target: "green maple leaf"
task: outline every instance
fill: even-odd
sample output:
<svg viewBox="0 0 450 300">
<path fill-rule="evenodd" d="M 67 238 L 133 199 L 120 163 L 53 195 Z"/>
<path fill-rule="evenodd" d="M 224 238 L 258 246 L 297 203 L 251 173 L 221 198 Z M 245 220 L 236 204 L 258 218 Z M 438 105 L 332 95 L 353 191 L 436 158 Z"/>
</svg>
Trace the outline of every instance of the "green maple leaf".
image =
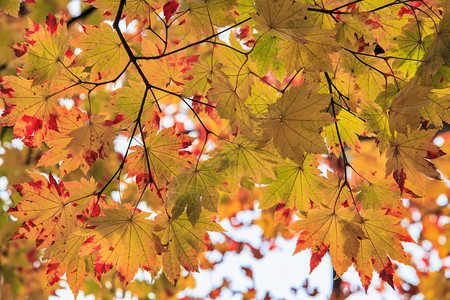
<svg viewBox="0 0 450 300">
<path fill-rule="evenodd" d="M 250 57 L 256 62 L 258 73 L 266 74 L 268 70 L 272 69 L 272 70 L 276 69 L 282 65 L 280 62 L 274 62 L 280 49 L 276 47 L 277 43 L 281 42 L 283 40 L 277 36 L 273 36 L 266 34 L 260 37 L 251 52 Z"/>
<path fill-rule="evenodd" d="M 0 11 L 2 11 L 7 14 L 14 17 L 18 17 L 20 8 L 20 0 L 3 0 L 1 1 L 0 2 Z"/>
<path fill-rule="evenodd" d="M 344 71 L 352 76 L 344 82 L 348 85 L 348 81 L 355 82 L 364 95 L 364 99 L 370 100 L 375 98 L 381 93 L 385 92 L 386 86 L 388 82 L 384 75 L 380 72 L 388 73 L 389 71 L 388 67 L 382 60 L 377 58 L 354 54 L 347 52 L 341 52 L 339 66 L 343 68 Z"/>
<path fill-rule="evenodd" d="M 100 74 L 102 78 L 107 74 L 112 72 L 114 77 L 122 71 L 129 61 L 129 58 L 125 49 L 118 35 L 113 30 L 111 26 L 103 22 L 100 27 L 90 26 L 84 26 L 84 34 L 81 34 L 78 39 L 73 41 L 72 45 L 83 50 L 76 58 L 77 64 L 85 66 L 92 66 L 91 75 L 91 79 L 95 80 Z"/>
<path fill-rule="evenodd" d="M 186 72 L 186 78 L 190 79 L 187 80 L 184 86 L 183 92 L 183 96 L 187 98 L 195 95 L 196 94 L 205 96 L 211 87 L 211 82 L 218 80 L 218 76 L 223 76 L 223 74 L 220 70 L 222 65 L 216 61 L 213 68 L 206 60 L 200 60 L 192 65 L 192 69 Z"/>
<path fill-rule="evenodd" d="M 142 105 L 143 97 L 146 88 L 144 83 L 134 80 L 129 80 L 128 82 L 129 86 L 118 89 L 116 93 L 111 106 L 110 106 L 113 111 L 123 114 L 127 123 L 131 123 L 136 120 Z M 146 97 L 144 106 L 143 106 L 141 122 L 144 123 L 147 121 L 151 122 L 153 117 L 155 117 L 156 104 L 156 100 L 153 95 L 150 91 L 148 91 Z"/>
<path fill-rule="evenodd" d="M 414 24 L 414 26 L 410 26 L 402 31 L 402 34 L 397 37 L 394 42 L 395 43 L 391 51 L 392 55 L 404 58 L 412 59 L 416 61 L 411 61 L 399 59 L 396 60 L 393 65 L 394 68 L 400 71 L 406 72 L 409 78 L 413 77 L 416 72 L 418 67 L 420 66 L 420 62 L 427 50 L 431 42 L 432 36 L 425 36 L 423 31 Z"/>
<path fill-rule="evenodd" d="M 396 184 L 392 178 L 383 178 L 377 179 L 373 178 L 370 182 L 362 181 L 357 184 L 354 190 L 356 204 L 360 204 L 363 210 L 372 209 L 380 209 L 383 207 L 389 207 L 394 206 L 398 204 L 400 200 L 400 192 Z"/>
<path fill-rule="evenodd" d="M 366 135 L 370 136 L 375 133 L 380 141 L 379 147 L 381 152 L 385 151 L 391 138 L 391 132 L 389 126 L 389 117 L 387 111 L 383 111 L 377 104 L 372 102 L 368 102 L 367 104 L 362 105 L 362 109 L 360 113 L 360 117 L 365 120 L 364 126 L 366 131 Z"/>
<path fill-rule="evenodd" d="M 255 81 L 256 67 L 254 61 L 247 59 L 246 55 L 242 54 L 244 51 L 241 44 L 234 35 L 230 35 L 229 42 L 233 49 L 224 46 L 216 48 L 214 51 L 214 56 L 221 65 L 220 71 L 226 76 L 236 91 L 236 92 L 242 100 L 246 100 L 250 96 L 252 87 Z M 217 76 L 217 81 L 224 80 L 218 76 Z M 234 49 L 239 50 L 239 52 L 232 50 Z"/>
<path fill-rule="evenodd" d="M 275 178 L 272 168 L 283 161 L 272 152 L 261 148 L 258 142 L 252 141 L 239 136 L 239 137 L 227 142 L 220 143 L 220 149 L 214 152 L 214 153 L 211 159 L 213 164 L 214 162 L 232 176 L 231 181 L 233 186 L 241 177 L 245 177 L 250 180 L 258 184 L 261 184 L 261 177 L 265 176 L 269 178 Z"/>
<path fill-rule="evenodd" d="M 224 172 L 217 173 L 217 167 L 202 163 L 180 174 L 172 180 L 168 187 L 168 204 L 171 209 L 172 217 L 176 219 L 186 210 L 187 216 L 190 222 L 195 225 L 201 215 L 202 207 L 211 212 L 217 212 L 219 200 L 219 189 L 224 190 L 228 189 L 224 184 L 223 176 Z"/>
<path fill-rule="evenodd" d="M 260 81 L 256 81 L 252 89 L 251 95 L 249 97 L 245 102 L 246 106 L 250 109 L 251 113 L 258 117 L 263 117 L 268 111 L 268 106 L 275 103 L 278 94 L 277 90 L 264 83 Z"/>
<path fill-rule="evenodd" d="M 445 88 L 443 89 L 439 89 L 431 90 L 428 96 L 430 103 L 422 108 L 420 112 L 423 117 L 428 120 L 438 128 L 443 128 L 443 122 L 450 123 L 450 88 Z"/>
<path fill-rule="evenodd" d="M 355 115 L 351 113 L 346 110 L 342 109 L 336 117 L 338 129 L 336 129 L 335 124 L 325 127 L 323 131 L 323 135 L 325 136 L 327 145 L 336 153 L 341 153 L 340 141 L 353 149 L 358 148 L 360 144 L 358 135 L 362 135 L 364 128 L 364 121 L 359 118 Z M 339 130 L 339 136 L 338 134 L 338 130 Z"/>
<path fill-rule="evenodd" d="M 286 203 L 286 206 L 290 208 L 295 208 L 300 211 L 308 211 L 311 207 L 311 202 L 320 203 L 323 195 L 320 191 L 323 185 L 323 181 L 324 177 L 320 177 L 320 172 L 317 168 L 314 156 L 310 155 L 305 157 L 304 163 L 300 164 L 293 163 L 280 165 L 275 168 L 276 180 L 268 185 L 264 193 L 263 198 L 260 203 L 260 208 L 267 208 L 273 206 L 278 203 Z"/>
</svg>

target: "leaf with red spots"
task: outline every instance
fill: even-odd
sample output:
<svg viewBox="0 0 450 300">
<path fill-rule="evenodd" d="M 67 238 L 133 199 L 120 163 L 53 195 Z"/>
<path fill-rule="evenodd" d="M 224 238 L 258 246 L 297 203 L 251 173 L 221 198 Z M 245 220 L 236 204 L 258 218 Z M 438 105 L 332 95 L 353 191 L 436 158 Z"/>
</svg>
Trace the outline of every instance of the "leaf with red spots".
<svg viewBox="0 0 450 300">
<path fill-rule="evenodd" d="M 60 279 L 66 273 L 66 280 L 70 287 L 76 298 L 82 284 L 88 273 L 88 267 L 87 257 L 82 257 L 78 256 L 80 248 L 86 239 L 86 237 L 72 233 L 67 238 L 63 239 L 59 239 L 53 244 L 45 250 L 44 259 L 48 259 L 49 263 L 47 266 L 47 278 L 49 285 L 53 285 L 60 280 Z"/>
<path fill-rule="evenodd" d="M 393 283 L 393 270 L 390 258 L 399 262 L 410 265 L 411 264 L 404 251 L 401 242 L 414 242 L 405 228 L 401 227 L 399 223 L 400 219 L 396 217 L 389 215 L 383 210 L 364 210 L 362 214 L 362 220 L 361 227 L 364 234 L 365 238 L 360 241 L 359 253 L 355 258 L 355 266 L 360 276 L 363 285 L 367 291 L 371 281 L 373 270 L 377 271 L 380 275 L 381 279 L 388 283 L 394 288 Z"/>
<path fill-rule="evenodd" d="M 115 76 L 124 69 L 128 62 L 128 57 L 125 49 L 122 45 L 122 42 L 117 34 L 115 33 L 110 25 L 102 22 L 99 27 L 91 26 L 83 26 L 84 32 L 79 38 L 72 41 L 72 45 L 83 50 L 76 58 L 76 64 L 83 66 L 92 66 L 91 75 L 91 79 L 95 81 L 97 76 L 100 74 L 103 79 L 108 73 L 113 73 L 112 76 Z"/>
<path fill-rule="evenodd" d="M 67 134 L 71 139 L 69 143 L 67 144 L 65 149 L 71 154 L 76 155 L 81 154 L 86 163 L 90 166 L 95 162 L 97 158 L 102 158 L 106 157 L 108 145 L 116 138 L 118 129 L 117 124 L 123 120 L 122 116 L 118 115 L 114 120 L 107 120 L 105 115 L 95 114 L 83 124 L 83 126 L 73 130 Z"/>
<path fill-rule="evenodd" d="M 163 253 L 163 270 L 168 279 L 175 285 L 180 277 L 180 265 L 187 271 L 198 272 L 198 256 L 202 251 L 212 250 L 211 242 L 209 238 L 208 231 L 220 232 L 224 229 L 218 224 L 208 217 L 209 214 L 203 211 L 195 225 L 192 225 L 186 214 L 183 214 L 176 219 L 170 218 L 163 215 L 158 215 L 156 219 L 157 223 L 165 229 L 158 234 L 161 238 L 161 242 L 167 247 L 168 252 Z"/>
<path fill-rule="evenodd" d="M 103 214 L 87 221 L 84 234 L 92 236 L 85 241 L 80 251 L 80 255 L 88 255 L 93 253 L 97 253 L 95 264 L 95 273 L 98 278 L 113 267 L 117 268 L 119 279 L 126 285 L 132 280 L 140 267 L 156 276 L 160 269 L 160 263 L 156 256 L 165 251 L 156 232 L 161 230 L 160 226 L 148 219 L 150 213 L 143 212 L 133 207 L 120 204 L 112 204 L 102 210 Z"/>
<path fill-rule="evenodd" d="M 181 172 L 189 167 L 194 158 L 190 153 L 184 149 L 190 146 L 194 139 L 184 134 L 176 134 L 173 128 L 162 129 L 159 133 L 154 127 L 150 127 L 145 133 L 145 150 L 144 145 L 134 146 L 130 147 L 130 153 L 127 158 L 129 165 L 127 177 L 130 178 L 136 176 L 136 182 L 142 188 L 147 182 L 149 178 L 149 171 L 157 187 L 160 188 L 166 185 Z"/>
<path fill-rule="evenodd" d="M 414 184 L 418 184 L 422 179 L 420 172 L 429 177 L 440 181 L 441 177 L 435 166 L 427 159 L 430 153 L 439 153 L 439 149 L 432 141 L 438 130 L 423 130 L 410 133 L 407 135 L 400 133 L 389 142 L 389 146 L 386 155 L 388 159 L 386 163 L 386 176 L 393 172 L 395 179 L 400 183 L 404 182 L 405 178 Z"/>
<path fill-rule="evenodd" d="M 354 207 L 343 207 L 339 206 L 336 210 L 320 207 L 309 211 L 307 216 L 296 222 L 291 225 L 291 229 L 302 232 L 297 241 L 296 249 L 294 253 L 310 248 L 312 252 L 311 265 L 311 271 L 318 264 L 325 253 L 325 248 L 329 249 L 333 267 L 339 276 L 344 273 L 352 263 L 352 259 L 358 252 L 360 241 L 364 236 L 360 226 L 361 218 Z"/>
<path fill-rule="evenodd" d="M 28 173 L 35 182 L 29 182 L 14 186 L 24 200 L 20 201 L 15 207 L 10 209 L 8 213 L 24 222 L 12 239 L 23 238 L 34 239 L 39 247 L 43 248 L 47 247 L 57 240 L 66 238 L 77 226 L 78 219 L 77 215 L 82 214 L 87 205 L 92 198 L 96 185 L 93 180 L 89 181 L 83 179 L 79 182 L 57 183 L 50 173 L 48 180 L 45 176 L 35 173 Z"/>
<path fill-rule="evenodd" d="M 29 147 L 35 147 L 39 146 L 47 134 L 49 130 L 56 130 L 57 128 L 55 121 L 56 117 L 56 111 L 58 104 L 58 99 L 52 95 L 51 90 L 49 86 L 33 86 L 32 82 L 21 77 L 11 76 L 3 77 L 1 82 L 2 88 L 0 95 L 0 99 L 6 103 L 6 107 L 1 116 L 0 125 L 7 126 L 11 126 L 15 125 L 14 130 L 15 137 L 22 139 Z"/>
<path fill-rule="evenodd" d="M 57 111 L 58 115 L 57 126 L 58 124 L 58 131 L 51 131 L 46 139 L 46 145 L 51 148 L 45 153 L 44 153 L 38 163 L 38 166 L 47 166 L 60 163 L 59 169 L 62 177 L 79 167 L 86 174 L 90 167 L 98 158 L 102 159 L 106 157 L 107 150 L 109 145 L 117 135 L 118 125 L 123 119 L 123 115 L 118 114 L 114 120 L 105 119 L 105 115 L 93 115 L 90 119 L 86 113 L 75 107 L 73 107 L 69 110 L 64 107 L 59 107 Z"/>
<path fill-rule="evenodd" d="M 72 59 L 65 56 L 65 54 L 69 48 L 69 38 L 67 31 L 66 24 L 62 21 L 58 22 L 52 13 L 50 13 L 45 24 L 45 28 L 38 24 L 30 23 L 30 27 L 33 26 L 33 30 L 27 31 L 26 39 L 29 45 L 27 52 L 21 58 L 24 64 L 21 74 L 26 78 L 33 79 L 33 85 L 38 85 L 46 82 L 50 83 L 62 73 L 66 73 L 70 76 L 67 67 L 72 63 Z"/>
</svg>

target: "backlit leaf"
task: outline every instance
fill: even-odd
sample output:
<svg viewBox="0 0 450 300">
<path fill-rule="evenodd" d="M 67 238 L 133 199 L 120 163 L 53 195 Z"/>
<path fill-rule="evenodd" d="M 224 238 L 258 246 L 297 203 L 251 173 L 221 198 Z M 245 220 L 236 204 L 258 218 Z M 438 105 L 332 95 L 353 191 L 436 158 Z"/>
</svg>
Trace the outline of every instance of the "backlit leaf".
<svg viewBox="0 0 450 300">
<path fill-rule="evenodd" d="M 192 272 L 198 272 L 198 256 L 201 251 L 212 250 L 208 232 L 209 231 L 219 232 L 223 230 L 221 226 L 209 218 L 207 213 L 203 211 L 195 225 L 191 224 L 190 218 L 184 214 L 175 219 L 165 217 L 164 215 L 157 215 L 157 223 L 164 228 L 159 234 L 162 243 L 167 246 L 168 252 L 163 253 L 163 270 L 170 281 L 175 284 L 180 277 L 180 265 L 187 271 Z"/>
<path fill-rule="evenodd" d="M 303 151 L 310 153 L 325 153 L 327 150 L 323 139 L 320 135 L 322 127 L 326 126 L 332 123 L 331 116 L 320 111 L 325 109 L 330 100 L 330 95 L 310 93 L 305 85 L 291 89 L 278 99 L 276 103 L 269 106 L 269 110 L 264 125 L 266 139 L 273 139 L 273 143 L 280 154 L 302 164 L 303 159 Z"/>
<path fill-rule="evenodd" d="M 120 280 L 126 285 L 132 280 L 140 267 L 156 276 L 160 268 L 156 255 L 165 251 L 156 232 L 162 229 L 154 222 L 148 219 L 149 213 L 139 211 L 132 207 L 119 204 L 113 205 L 102 210 L 102 215 L 88 220 L 85 232 L 91 236 L 84 243 L 80 251 L 81 255 L 96 253 L 95 272 L 98 277 L 105 273 L 114 266 L 117 268 Z"/>
</svg>

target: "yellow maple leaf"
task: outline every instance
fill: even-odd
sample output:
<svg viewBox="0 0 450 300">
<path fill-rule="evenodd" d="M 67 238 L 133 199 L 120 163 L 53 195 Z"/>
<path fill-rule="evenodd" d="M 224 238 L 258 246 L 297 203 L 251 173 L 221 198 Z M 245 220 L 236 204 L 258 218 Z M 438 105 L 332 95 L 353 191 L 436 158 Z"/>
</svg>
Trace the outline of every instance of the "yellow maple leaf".
<svg viewBox="0 0 450 300">
<path fill-rule="evenodd" d="M 180 265 L 187 271 L 198 272 L 198 256 L 201 251 L 211 250 L 211 243 L 207 231 L 214 231 L 218 232 L 223 231 L 223 228 L 208 217 L 209 215 L 207 212 L 203 211 L 195 225 L 192 225 L 186 214 L 182 214 L 177 219 L 169 218 L 164 215 L 158 215 L 155 221 L 165 229 L 158 234 L 161 238 L 161 242 L 168 247 L 168 252 L 163 253 L 163 269 L 168 279 L 175 284 L 180 277 Z"/>
<path fill-rule="evenodd" d="M 105 273 L 115 265 L 118 271 L 119 277 L 124 284 L 128 284 L 134 277 L 140 266 L 154 276 L 159 272 L 160 268 L 159 261 L 156 256 L 165 250 L 158 237 L 155 233 L 161 229 L 156 223 L 148 219 L 150 213 L 142 212 L 130 206 L 119 204 L 114 204 L 102 210 L 102 215 L 98 217 L 90 219 L 87 223 L 87 228 L 84 234 L 92 236 L 84 242 L 80 250 L 80 255 L 88 255 L 96 252 L 97 254 L 95 265 L 95 271 L 98 277 Z"/>
<path fill-rule="evenodd" d="M 401 241 L 414 242 L 405 228 L 401 227 L 399 224 L 400 219 L 390 215 L 387 215 L 385 210 L 373 210 L 369 209 L 362 212 L 362 218 L 361 227 L 365 237 L 360 243 L 360 248 L 357 256 L 355 257 L 356 261 L 356 268 L 360 275 L 363 286 L 367 289 L 371 281 L 373 270 L 377 271 L 382 279 L 387 282 L 393 287 L 393 267 L 390 258 L 405 264 L 410 264 L 401 244 Z"/>
<path fill-rule="evenodd" d="M 321 112 L 328 105 L 330 98 L 330 94 L 324 94 L 310 93 L 305 85 L 302 85 L 291 89 L 278 99 L 275 104 L 269 105 L 267 117 L 264 123 L 265 130 L 264 134 L 267 140 L 273 139 L 273 143 L 278 151 L 282 156 L 287 157 L 298 163 L 303 163 L 303 151 L 310 153 L 327 153 L 327 148 L 324 141 L 320 134 L 322 127 L 332 124 L 332 118 L 329 114 Z"/>
<path fill-rule="evenodd" d="M 297 241 L 295 253 L 311 248 L 312 253 L 311 262 L 311 271 L 317 266 L 324 255 L 329 250 L 333 267 L 338 275 L 343 274 L 352 263 L 352 258 L 356 256 L 359 250 L 360 240 L 365 237 L 360 226 L 361 218 L 353 206 L 345 208 L 340 205 L 336 210 L 324 207 L 320 207 L 309 211 L 306 217 L 293 223 L 290 228 L 295 231 L 302 231 Z"/>
</svg>

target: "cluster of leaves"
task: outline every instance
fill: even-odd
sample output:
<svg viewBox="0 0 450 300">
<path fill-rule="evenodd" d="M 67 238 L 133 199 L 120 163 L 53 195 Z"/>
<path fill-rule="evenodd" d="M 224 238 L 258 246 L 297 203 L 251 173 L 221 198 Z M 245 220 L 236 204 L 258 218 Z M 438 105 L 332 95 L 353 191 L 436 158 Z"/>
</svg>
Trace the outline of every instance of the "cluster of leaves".
<svg viewBox="0 0 450 300">
<path fill-rule="evenodd" d="M 199 257 L 212 247 L 208 232 L 224 230 L 216 221 L 226 213 L 227 200 L 245 191 L 259 190 L 259 207 L 272 212 L 272 225 L 299 234 L 295 252 L 311 249 L 311 272 L 326 253 L 330 254 L 334 270 L 340 277 L 352 264 L 359 273 L 363 287 L 368 290 L 374 270 L 394 288 L 394 266 L 390 259 L 411 265 L 401 242 L 415 242 L 399 221 L 412 217 L 400 198 L 415 202 L 426 196 L 431 183 L 441 182 L 441 175 L 434 164 L 445 153 L 432 142 L 436 134 L 449 120 L 450 8 L 447 1 L 370 0 L 342 1 L 224 0 L 116 1 L 94 0 L 80 17 L 66 21 L 66 14 L 49 13 L 43 23 L 28 22 L 24 40 L 10 46 L 17 57 L 17 75 L 0 77 L 0 96 L 4 105 L 0 125 L 13 128 L 13 137 L 41 153 L 32 161 L 36 169 L 17 178 L 14 187 L 22 199 L 7 213 L 23 222 L 12 238 L 33 240 L 48 262 L 46 276 L 50 285 L 56 284 L 65 273 L 71 289 L 76 296 L 86 278 L 98 283 L 112 268 L 123 285 L 130 283 L 140 267 L 155 277 L 162 270 L 169 281 L 175 284 L 180 278 L 180 270 L 198 271 Z M 2 1 L 0 9 L 7 14 L 19 16 L 20 0 Z M 317 167 L 325 158 L 335 163 L 325 175 Z M 120 154 L 113 147 L 116 139 L 127 139 L 126 150 Z M 95 12 L 95 18 L 83 24 L 75 24 Z M 446 215 L 442 208 L 436 215 Z"/>
</svg>

